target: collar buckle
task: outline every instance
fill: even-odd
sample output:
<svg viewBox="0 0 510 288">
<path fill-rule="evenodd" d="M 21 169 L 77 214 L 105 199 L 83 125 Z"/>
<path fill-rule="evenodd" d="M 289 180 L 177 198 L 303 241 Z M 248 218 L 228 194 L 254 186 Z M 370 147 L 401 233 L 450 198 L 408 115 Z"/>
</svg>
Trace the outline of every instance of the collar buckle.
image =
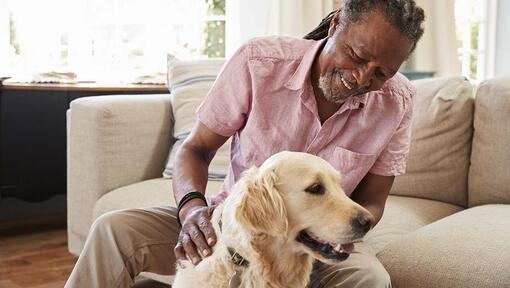
<svg viewBox="0 0 510 288">
<path fill-rule="evenodd" d="M 227 246 L 229 254 L 231 255 L 231 259 L 234 264 L 238 266 L 242 266 L 247 267 L 249 264 L 249 262 L 236 251 L 232 248 Z"/>
</svg>

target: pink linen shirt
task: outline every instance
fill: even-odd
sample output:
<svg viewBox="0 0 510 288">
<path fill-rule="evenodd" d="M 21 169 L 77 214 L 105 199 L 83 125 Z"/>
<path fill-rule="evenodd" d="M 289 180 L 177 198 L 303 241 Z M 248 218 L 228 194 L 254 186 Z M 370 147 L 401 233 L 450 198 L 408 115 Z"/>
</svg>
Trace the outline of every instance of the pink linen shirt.
<svg viewBox="0 0 510 288">
<path fill-rule="evenodd" d="M 311 67 L 315 57 L 326 40 L 316 41 L 273 36 L 252 39 L 240 48 L 223 67 L 215 83 L 196 112 L 199 121 L 216 133 L 225 136 L 232 136 L 231 155 L 231 165 L 219 194 L 210 200 L 211 204 L 218 204 L 227 196 L 232 186 L 240 177 L 242 172 L 254 165 L 259 166 L 272 154 L 285 150 L 306 152 L 322 157 L 342 173 L 342 185 L 348 197 L 367 173 L 387 176 L 404 174 L 410 142 L 410 126 L 412 117 L 413 101 L 416 90 L 406 78 L 398 73 L 386 82 L 380 90 L 348 98 L 336 113 L 321 124 L 310 78 Z"/>
</svg>

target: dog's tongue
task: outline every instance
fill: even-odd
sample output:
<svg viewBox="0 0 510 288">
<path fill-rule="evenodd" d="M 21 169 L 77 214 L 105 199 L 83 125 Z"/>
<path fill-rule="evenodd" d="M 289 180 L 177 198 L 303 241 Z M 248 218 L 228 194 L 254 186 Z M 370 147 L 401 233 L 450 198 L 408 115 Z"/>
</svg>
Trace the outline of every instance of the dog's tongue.
<svg viewBox="0 0 510 288">
<path fill-rule="evenodd" d="M 350 253 L 354 252 L 354 244 L 352 243 L 348 243 L 346 244 L 342 244 L 341 246 L 342 250 L 346 253 L 347 253 L 351 254 Z"/>
</svg>

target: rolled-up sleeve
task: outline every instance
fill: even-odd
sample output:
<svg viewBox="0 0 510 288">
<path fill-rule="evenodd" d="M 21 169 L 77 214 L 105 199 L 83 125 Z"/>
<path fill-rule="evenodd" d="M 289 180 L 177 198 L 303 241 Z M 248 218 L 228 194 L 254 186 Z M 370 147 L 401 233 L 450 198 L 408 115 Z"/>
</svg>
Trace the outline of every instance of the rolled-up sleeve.
<svg viewBox="0 0 510 288">
<path fill-rule="evenodd" d="M 373 174 L 385 176 L 398 176 L 405 173 L 407 158 L 410 149 L 413 108 L 413 100 L 416 94 L 416 89 L 412 86 L 407 95 L 403 95 L 403 99 L 404 111 L 402 119 L 398 127 L 383 151 L 382 151 L 369 172 Z"/>
<path fill-rule="evenodd" d="M 200 122 L 216 133 L 228 137 L 243 127 L 250 109 L 252 96 L 252 77 L 249 65 L 249 43 L 241 47 L 236 52 L 225 65 L 220 72 L 216 80 L 211 89 L 197 110 L 196 114 Z"/>
</svg>

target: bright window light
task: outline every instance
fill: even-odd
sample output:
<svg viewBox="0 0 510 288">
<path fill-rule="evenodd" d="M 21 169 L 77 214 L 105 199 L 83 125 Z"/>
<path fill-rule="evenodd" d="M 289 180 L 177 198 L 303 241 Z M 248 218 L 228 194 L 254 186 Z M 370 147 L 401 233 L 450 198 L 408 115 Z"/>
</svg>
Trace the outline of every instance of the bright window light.
<svg viewBox="0 0 510 288">
<path fill-rule="evenodd" d="M 494 72 L 495 38 L 494 32 L 495 30 L 496 0 L 455 0 L 455 20 L 457 28 L 457 37 L 459 41 L 459 56 L 462 66 L 462 74 L 475 82 L 479 82 L 493 76 Z"/>
<path fill-rule="evenodd" d="M 127 82 L 137 76 L 166 72 L 166 54 L 170 53 L 181 59 L 207 57 L 220 57 L 224 55 L 225 5 L 223 0 L 44 0 L 0 0 L 0 20 L 0 32 L 9 34 L 0 36 L 0 58 L 9 59 L 4 67 L 11 76 L 32 74 L 52 71 L 65 72 L 75 72 L 79 81 L 114 82 Z"/>
</svg>

